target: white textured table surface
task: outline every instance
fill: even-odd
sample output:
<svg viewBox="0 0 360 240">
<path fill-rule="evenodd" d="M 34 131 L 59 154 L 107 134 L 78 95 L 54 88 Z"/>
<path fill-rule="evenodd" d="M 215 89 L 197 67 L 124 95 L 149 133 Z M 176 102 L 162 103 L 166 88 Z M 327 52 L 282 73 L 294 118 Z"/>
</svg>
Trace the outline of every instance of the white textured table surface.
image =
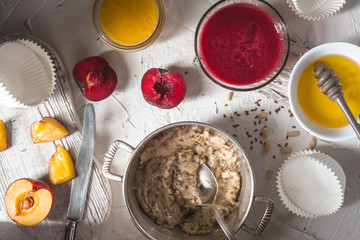
<svg viewBox="0 0 360 240">
<path fill-rule="evenodd" d="M 78 114 L 82 116 L 85 101 L 71 77 L 73 66 L 80 60 L 88 56 L 99 55 L 107 59 L 117 72 L 119 82 L 115 91 L 108 99 L 95 103 L 97 123 L 95 155 L 102 163 L 105 153 L 114 139 L 122 139 L 135 146 L 147 135 L 156 129 L 169 123 L 188 120 L 209 123 L 236 135 L 238 141 L 248 153 L 256 178 L 256 195 L 270 197 L 275 201 L 275 209 L 270 222 L 262 236 L 254 237 L 241 230 L 236 234 L 241 239 L 272 239 L 276 240 L 299 239 L 318 239 L 322 240 L 335 239 L 360 239 L 360 162 L 360 155 L 357 140 L 334 144 L 318 141 L 316 149 L 328 154 L 338 161 L 343 168 L 347 178 L 344 206 L 333 215 L 312 220 L 301 218 L 292 214 L 282 205 L 276 191 L 275 177 L 271 180 L 265 177 L 268 169 L 276 171 L 287 156 L 280 153 L 277 144 L 289 144 L 294 152 L 307 148 L 312 136 L 300 127 L 294 118 L 289 117 L 289 107 L 286 96 L 264 94 L 264 91 L 236 92 L 231 102 L 227 101 L 225 96 L 228 91 L 211 82 L 202 72 L 199 66 L 192 63 L 195 57 L 194 48 L 194 33 L 198 22 L 204 12 L 216 1 L 204 0 L 166 0 L 166 23 L 160 38 L 151 47 L 136 53 L 120 53 L 109 48 L 99 39 L 93 27 L 91 17 L 93 0 L 61 1 L 39 0 L 0 0 L 0 35 L 17 32 L 29 33 L 48 43 L 57 51 L 64 63 L 73 89 L 73 95 Z M 290 37 L 305 46 L 312 47 L 328 42 L 343 41 L 360 45 L 360 2 L 356 0 L 348 0 L 344 7 L 339 13 L 328 19 L 312 22 L 299 18 L 288 6 L 284 0 L 271 0 L 270 2 L 282 15 L 290 30 Z M 169 110 L 161 110 L 146 103 L 142 96 L 140 88 L 141 77 L 148 68 L 159 67 L 179 72 L 184 76 L 188 89 L 185 100 L 176 108 Z M 121 191 L 122 184 L 118 182 L 110 182 L 112 193 L 111 212 L 99 231 L 91 234 L 93 239 L 145 239 L 132 223 L 124 207 Z M 273 144 L 271 154 L 265 154 L 260 146 L 259 138 L 255 139 L 255 133 L 249 139 L 246 132 L 253 132 L 258 126 L 252 125 L 256 110 L 247 116 L 244 112 L 255 108 L 257 99 L 261 99 L 261 108 L 274 112 L 279 107 L 283 106 L 280 112 L 271 116 L 266 124 L 270 129 L 270 135 Z M 5 216 L 0 217 L 0 239 L 27 239 L 23 232 Z M 263 209 L 255 203 L 247 220 L 247 224 L 256 224 Z M 129 154 L 123 153 L 118 156 L 113 168 L 114 172 L 121 173 Z M 286 140 L 286 132 L 293 129 L 292 125 L 302 132 L 299 137 Z M 234 123 L 228 118 L 236 112 L 241 113 L 233 119 L 239 127 L 233 128 Z M 267 89 L 276 88 L 278 83 L 272 83 Z M 279 103 L 273 102 L 275 97 Z"/>
</svg>

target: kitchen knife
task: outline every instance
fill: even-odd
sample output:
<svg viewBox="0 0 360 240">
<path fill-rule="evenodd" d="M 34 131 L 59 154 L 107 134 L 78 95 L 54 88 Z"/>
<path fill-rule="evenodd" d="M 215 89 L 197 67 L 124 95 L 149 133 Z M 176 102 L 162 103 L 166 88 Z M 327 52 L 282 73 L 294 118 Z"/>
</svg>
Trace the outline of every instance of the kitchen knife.
<svg viewBox="0 0 360 240">
<path fill-rule="evenodd" d="M 95 129 L 95 113 L 94 106 L 90 103 L 85 106 L 84 115 L 81 144 L 79 153 L 76 162 L 75 166 L 77 177 L 72 180 L 71 188 L 70 199 L 67 216 L 66 232 L 65 236 L 65 240 L 71 240 L 75 238 L 75 233 L 77 222 L 81 221 L 83 214 L 87 196 L 89 182 L 91 173 L 93 158 L 94 143 Z"/>
</svg>

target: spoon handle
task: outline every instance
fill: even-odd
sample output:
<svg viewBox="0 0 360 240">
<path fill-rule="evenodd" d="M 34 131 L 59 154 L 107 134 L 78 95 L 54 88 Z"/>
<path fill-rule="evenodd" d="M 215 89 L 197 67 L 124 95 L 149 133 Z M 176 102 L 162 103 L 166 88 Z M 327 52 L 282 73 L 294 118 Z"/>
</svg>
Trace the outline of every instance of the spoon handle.
<svg viewBox="0 0 360 240">
<path fill-rule="evenodd" d="M 360 141 L 360 127 L 352 113 L 347 104 L 343 96 L 340 96 L 335 99 L 336 102 L 339 106 L 348 120 L 353 129 L 357 136 Z"/>
<path fill-rule="evenodd" d="M 227 237 L 228 239 L 232 240 L 236 240 L 236 238 L 234 234 L 229 227 L 222 217 L 219 212 L 216 208 L 214 204 L 212 208 L 213 208 L 214 215 L 218 223 Z"/>
</svg>

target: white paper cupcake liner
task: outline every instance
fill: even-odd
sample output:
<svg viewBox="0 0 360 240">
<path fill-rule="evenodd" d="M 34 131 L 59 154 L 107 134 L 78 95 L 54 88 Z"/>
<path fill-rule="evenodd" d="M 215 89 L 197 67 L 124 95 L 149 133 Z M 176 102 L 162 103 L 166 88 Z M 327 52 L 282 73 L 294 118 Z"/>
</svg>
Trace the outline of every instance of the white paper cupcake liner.
<svg viewBox="0 0 360 240">
<path fill-rule="evenodd" d="M 277 177 L 277 187 L 280 198 L 284 205 L 292 212 L 299 216 L 310 218 L 315 218 L 332 214 L 339 210 L 343 203 L 344 199 L 344 194 L 346 183 L 345 175 L 340 165 L 334 159 L 327 155 L 317 151 L 305 150 L 292 155 L 284 162 L 279 170 Z"/>
<path fill-rule="evenodd" d="M 50 97 L 54 90 L 56 85 L 56 68 L 54 63 L 50 56 L 51 54 L 46 50 L 38 44 L 32 41 L 23 39 L 18 40 L 18 41 L 29 48 L 37 55 L 44 66 L 46 68 L 47 72 L 51 74 L 51 84 L 49 90 L 48 88 L 48 93 L 44 100 L 46 100 Z"/>
<path fill-rule="evenodd" d="M 339 11 L 343 6 L 345 4 L 346 0 L 287 0 L 287 2 L 291 9 L 298 15 L 303 18 L 307 20 L 312 20 L 312 21 L 324 19 L 333 15 Z"/>
<path fill-rule="evenodd" d="M 55 67 L 50 57 L 50 54 L 33 41 L 22 39 L 18 39 L 18 40 L 6 42 L 0 45 L 0 99 L 0 105 L 8 107 L 28 107 L 35 106 L 49 99 L 55 87 Z"/>
</svg>

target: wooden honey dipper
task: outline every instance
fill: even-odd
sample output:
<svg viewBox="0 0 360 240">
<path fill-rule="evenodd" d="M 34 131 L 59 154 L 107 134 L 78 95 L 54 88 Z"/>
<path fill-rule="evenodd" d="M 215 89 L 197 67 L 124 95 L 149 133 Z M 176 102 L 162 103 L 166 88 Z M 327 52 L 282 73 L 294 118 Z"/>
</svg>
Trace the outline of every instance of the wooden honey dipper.
<svg viewBox="0 0 360 240">
<path fill-rule="evenodd" d="M 314 66 L 315 76 L 318 79 L 317 84 L 320 87 L 323 94 L 328 95 L 328 97 L 336 102 L 346 117 L 356 134 L 360 141 L 360 127 L 352 113 L 349 108 L 343 96 L 342 88 L 344 88 L 340 84 L 340 78 L 334 75 L 334 69 L 328 69 L 327 65 L 320 62 L 315 62 Z"/>
</svg>

